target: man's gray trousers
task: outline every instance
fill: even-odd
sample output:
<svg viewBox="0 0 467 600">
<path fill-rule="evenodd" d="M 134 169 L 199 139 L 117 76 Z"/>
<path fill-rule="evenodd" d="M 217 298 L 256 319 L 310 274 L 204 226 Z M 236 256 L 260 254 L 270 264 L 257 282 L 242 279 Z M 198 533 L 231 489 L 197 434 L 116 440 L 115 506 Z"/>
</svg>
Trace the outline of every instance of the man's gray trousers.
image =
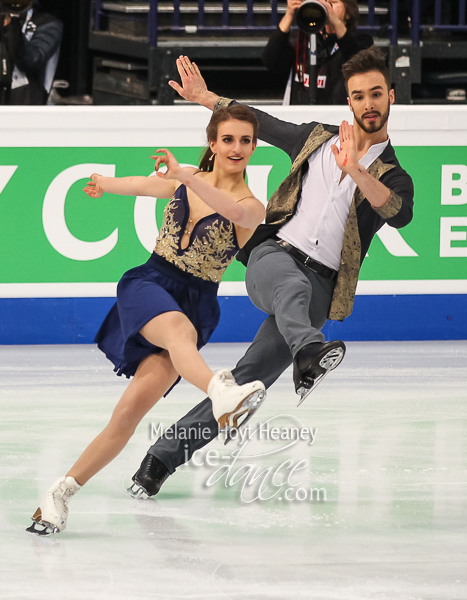
<svg viewBox="0 0 467 600">
<path fill-rule="evenodd" d="M 334 287 L 334 282 L 321 276 L 306 268 L 292 257 L 273 240 L 268 240 L 255 248 L 250 255 L 246 276 L 246 283 L 249 296 L 253 303 L 268 315 L 258 331 L 253 341 L 232 372 L 239 385 L 255 380 L 262 380 L 266 387 L 270 387 L 289 366 L 297 352 L 305 345 L 315 342 L 324 342 L 324 336 L 321 331 L 326 321 Z M 170 434 L 162 435 L 148 451 L 164 463 L 172 474 L 178 466 L 188 461 L 196 450 L 201 448 L 218 435 L 218 424 L 213 415 L 211 400 L 207 397 L 176 423 L 177 438 Z M 195 430 L 204 435 L 192 435 Z"/>
</svg>

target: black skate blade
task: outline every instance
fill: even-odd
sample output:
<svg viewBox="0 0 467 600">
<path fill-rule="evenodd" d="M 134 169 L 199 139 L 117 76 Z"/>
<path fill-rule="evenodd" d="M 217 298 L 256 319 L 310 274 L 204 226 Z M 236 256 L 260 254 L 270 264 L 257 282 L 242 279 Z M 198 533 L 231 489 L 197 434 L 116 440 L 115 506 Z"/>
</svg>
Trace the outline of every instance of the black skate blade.
<svg viewBox="0 0 467 600">
<path fill-rule="evenodd" d="M 26 528 L 26 531 L 34 534 L 40 536 L 47 536 L 52 535 L 59 532 L 59 530 L 56 526 L 49 523 L 43 522 L 38 522 L 33 520 L 33 524 L 30 527 Z M 39 529 L 40 526 L 44 529 Z"/>
<path fill-rule="evenodd" d="M 302 386 L 298 388 L 297 393 L 300 397 L 297 407 L 307 398 L 312 391 L 314 391 L 321 381 L 342 362 L 345 354 L 345 348 L 338 347 L 331 350 L 325 354 L 320 361 L 319 366 L 326 370 L 311 381 L 311 385 L 307 386 L 302 382 Z"/>
<path fill-rule="evenodd" d="M 326 372 L 318 376 L 313 382 L 312 386 L 308 388 L 299 388 L 298 392 L 301 396 L 299 401 L 297 405 L 297 407 L 301 405 L 304 400 L 310 395 L 312 391 L 314 391 L 319 384 L 325 377 L 329 372 L 330 371 L 326 371 Z"/>
<path fill-rule="evenodd" d="M 320 367 L 326 370 L 326 372 L 333 370 L 341 363 L 345 355 L 345 347 L 339 346 L 328 351 L 321 359 L 319 363 Z"/>
<path fill-rule="evenodd" d="M 258 390 L 246 398 L 242 406 L 243 407 L 247 408 L 248 412 L 247 416 L 236 427 L 232 426 L 228 426 L 225 431 L 226 431 L 226 439 L 223 445 L 227 445 L 227 443 L 238 436 L 232 436 L 230 432 L 235 431 L 242 429 L 251 418 L 261 406 L 266 396 L 265 390 Z"/>
<path fill-rule="evenodd" d="M 132 498 L 137 499 L 147 499 L 150 497 L 149 496 L 144 488 L 139 484 L 135 482 L 130 486 L 130 487 L 126 489 L 127 492 Z"/>
</svg>

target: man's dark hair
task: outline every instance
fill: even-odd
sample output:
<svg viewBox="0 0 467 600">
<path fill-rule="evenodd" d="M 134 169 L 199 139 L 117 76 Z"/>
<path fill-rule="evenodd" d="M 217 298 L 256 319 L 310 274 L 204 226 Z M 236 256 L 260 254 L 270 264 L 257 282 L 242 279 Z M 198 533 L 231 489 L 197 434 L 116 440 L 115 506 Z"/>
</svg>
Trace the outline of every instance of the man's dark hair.
<svg viewBox="0 0 467 600">
<path fill-rule="evenodd" d="M 342 71 L 344 78 L 346 88 L 348 93 L 348 82 L 351 77 L 360 74 L 364 74 L 373 71 L 378 71 L 383 75 L 389 89 L 391 89 L 391 83 L 389 71 L 386 62 L 386 56 L 380 49 L 373 45 L 369 48 L 361 51 L 356 54 L 342 66 Z"/>
</svg>

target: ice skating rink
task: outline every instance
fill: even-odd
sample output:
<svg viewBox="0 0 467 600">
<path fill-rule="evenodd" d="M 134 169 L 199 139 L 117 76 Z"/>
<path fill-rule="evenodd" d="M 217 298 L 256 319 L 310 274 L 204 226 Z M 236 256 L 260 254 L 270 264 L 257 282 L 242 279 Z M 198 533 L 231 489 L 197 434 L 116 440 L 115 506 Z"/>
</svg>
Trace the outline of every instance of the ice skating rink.
<svg viewBox="0 0 467 600">
<path fill-rule="evenodd" d="M 151 431 L 167 427 L 204 396 L 183 382 L 144 419 L 125 451 L 71 500 L 67 531 L 44 539 L 24 532 L 42 494 L 56 478 L 65 473 L 89 441 L 103 428 L 127 381 L 114 376 L 110 363 L 92 346 L 0 346 L 0 410 L 1 416 L 0 511 L 1 523 L 0 598 L 11 600 L 247 599 L 388 600 L 466 600 L 467 588 L 467 342 L 349 342 L 346 359 L 298 409 L 289 369 L 270 391 L 266 402 L 251 421 L 250 438 L 242 447 L 216 440 L 195 458 L 197 463 L 178 470 L 164 485 L 156 500 L 133 500 L 124 492 L 151 442 Z M 247 347 L 241 344 L 210 344 L 203 352 L 211 368 L 232 367 Z"/>
</svg>

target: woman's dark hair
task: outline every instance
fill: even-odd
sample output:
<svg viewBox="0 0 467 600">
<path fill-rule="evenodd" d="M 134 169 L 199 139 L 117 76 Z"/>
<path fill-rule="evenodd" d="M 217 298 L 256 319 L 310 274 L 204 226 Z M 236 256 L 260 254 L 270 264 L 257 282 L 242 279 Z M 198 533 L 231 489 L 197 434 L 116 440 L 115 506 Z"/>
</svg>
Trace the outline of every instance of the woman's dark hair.
<svg viewBox="0 0 467 600">
<path fill-rule="evenodd" d="M 229 120 L 234 119 L 250 123 L 253 127 L 253 144 L 256 144 L 258 135 L 259 125 L 258 121 L 254 113 L 248 108 L 242 105 L 235 104 L 221 108 L 213 112 L 211 119 L 206 129 L 207 137 L 208 141 L 217 141 L 218 128 L 220 124 Z M 215 158 L 211 159 L 213 154 L 209 146 L 204 152 L 200 161 L 199 167 L 201 171 L 212 171 Z"/>
<path fill-rule="evenodd" d="M 357 0 L 342 0 L 346 10 L 346 20 L 345 24 L 348 31 L 355 31 L 357 28 L 359 17 L 359 10 Z"/>
</svg>

